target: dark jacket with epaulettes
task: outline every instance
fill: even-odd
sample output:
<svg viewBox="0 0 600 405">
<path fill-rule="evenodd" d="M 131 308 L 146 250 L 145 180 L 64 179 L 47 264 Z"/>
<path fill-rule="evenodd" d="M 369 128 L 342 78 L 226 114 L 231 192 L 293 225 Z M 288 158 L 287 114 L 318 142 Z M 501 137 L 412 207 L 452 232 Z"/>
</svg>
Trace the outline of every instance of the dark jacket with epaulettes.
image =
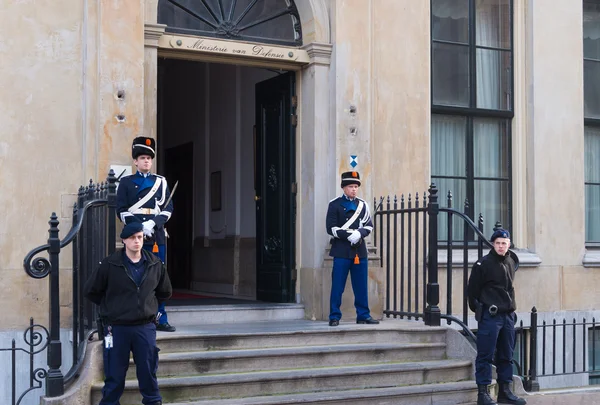
<svg viewBox="0 0 600 405">
<path fill-rule="evenodd" d="M 335 257 L 353 259 L 358 254 L 359 258 L 364 258 L 369 257 L 364 239 L 372 232 L 373 228 L 370 212 L 368 205 L 365 201 L 358 198 L 351 200 L 344 195 L 330 201 L 328 208 L 326 219 L 326 229 L 328 234 L 332 236 L 331 245 L 330 256 Z M 362 237 L 358 244 L 353 245 L 346 239 L 354 230 L 358 230 Z M 362 208 L 358 216 L 345 230 L 341 228 L 352 218 L 362 201 Z"/>
</svg>

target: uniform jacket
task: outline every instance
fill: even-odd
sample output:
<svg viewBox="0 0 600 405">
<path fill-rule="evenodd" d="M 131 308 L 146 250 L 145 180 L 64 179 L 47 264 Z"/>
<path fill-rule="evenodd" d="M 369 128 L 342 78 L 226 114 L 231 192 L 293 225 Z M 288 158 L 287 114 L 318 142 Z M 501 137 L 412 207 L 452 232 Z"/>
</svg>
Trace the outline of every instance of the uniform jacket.
<svg viewBox="0 0 600 405">
<path fill-rule="evenodd" d="M 357 253 L 360 258 L 366 258 L 368 254 L 364 239 L 372 232 L 373 228 L 369 207 L 365 201 L 358 198 L 351 200 L 344 195 L 330 201 L 328 208 L 326 219 L 326 229 L 328 234 L 332 236 L 331 245 L 330 256 L 334 257 L 354 259 Z M 356 220 L 346 230 L 340 229 L 354 214 L 361 200 L 364 204 L 363 208 Z M 363 237 L 358 244 L 352 246 L 347 237 L 357 228 Z"/>
<path fill-rule="evenodd" d="M 513 284 L 516 269 L 518 266 L 518 259 L 516 255 L 511 252 L 504 256 L 499 256 L 492 248 L 490 252 L 474 264 L 468 283 L 468 292 L 469 306 L 475 313 L 479 302 L 486 308 L 492 305 L 496 305 L 500 313 L 509 313 L 516 310 L 515 294 Z"/>
<path fill-rule="evenodd" d="M 99 267 L 91 274 L 84 287 L 84 295 L 91 301 L 100 306 L 100 314 L 106 325 L 114 324 L 133 325 L 148 323 L 154 320 L 158 309 L 158 304 L 167 300 L 172 295 L 172 287 L 164 265 L 157 256 L 142 249 L 141 253 L 145 260 L 145 270 L 139 287 L 137 286 L 124 262 L 124 249 L 120 249 L 101 261 Z"/>
<path fill-rule="evenodd" d="M 171 200 L 167 206 L 163 206 L 169 198 L 170 194 L 166 179 L 162 176 L 154 174 L 150 174 L 145 178 L 139 171 L 138 173 L 129 176 L 123 177 L 120 181 L 117 192 L 117 204 L 116 211 L 119 218 L 125 224 L 136 221 L 141 222 L 148 220 L 153 220 L 156 224 L 153 237 L 158 245 L 165 245 L 165 237 L 164 224 L 170 219 L 173 209 L 173 204 Z M 153 186 L 158 179 L 162 182 L 154 194 L 146 203 L 141 206 L 141 210 L 147 212 L 142 212 L 133 213 L 127 210 L 135 204 L 150 192 Z M 146 239 L 145 244 L 154 243 L 154 239 Z"/>
</svg>

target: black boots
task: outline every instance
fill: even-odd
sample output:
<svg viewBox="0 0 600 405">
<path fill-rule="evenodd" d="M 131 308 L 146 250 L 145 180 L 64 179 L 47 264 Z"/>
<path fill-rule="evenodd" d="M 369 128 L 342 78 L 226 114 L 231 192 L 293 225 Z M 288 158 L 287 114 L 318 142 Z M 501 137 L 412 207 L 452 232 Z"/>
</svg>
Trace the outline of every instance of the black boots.
<svg viewBox="0 0 600 405">
<path fill-rule="evenodd" d="M 478 385 L 478 392 L 477 405 L 497 405 L 497 404 L 491 397 L 488 390 L 488 386 L 486 385 Z"/>
<path fill-rule="evenodd" d="M 525 405 L 527 403 L 525 399 L 517 397 L 510 389 L 510 384 L 504 383 L 499 383 L 498 386 L 499 386 L 498 399 L 498 403 L 505 404 Z"/>
</svg>

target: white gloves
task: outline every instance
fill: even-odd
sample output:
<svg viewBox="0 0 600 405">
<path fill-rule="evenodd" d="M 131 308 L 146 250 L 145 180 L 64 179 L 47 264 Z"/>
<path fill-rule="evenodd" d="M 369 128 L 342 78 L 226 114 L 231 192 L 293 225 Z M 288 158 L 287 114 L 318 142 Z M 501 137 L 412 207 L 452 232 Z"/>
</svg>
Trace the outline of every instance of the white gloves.
<svg viewBox="0 0 600 405">
<path fill-rule="evenodd" d="M 142 223 L 144 236 L 151 237 L 154 232 L 155 223 L 153 220 L 149 220 Z"/>
<path fill-rule="evenodd" d="M 362 237 L 361 233 L 357 230 L 354 230 L 347 238 L 347 240 L 351 242 L 352 245 L 356 244 L 360 241 Z"/>
</svg>

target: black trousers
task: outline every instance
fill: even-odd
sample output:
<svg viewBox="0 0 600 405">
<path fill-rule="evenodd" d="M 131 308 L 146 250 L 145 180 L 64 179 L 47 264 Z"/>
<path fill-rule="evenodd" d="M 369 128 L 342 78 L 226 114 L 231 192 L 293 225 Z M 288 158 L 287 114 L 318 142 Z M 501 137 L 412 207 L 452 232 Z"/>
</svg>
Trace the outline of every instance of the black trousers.
<svg viewBox="0 0 600 405">
<path fill-rule="evenodd" d="M 104 362 L 105 384 L 102 390 L 103 397 L 99 405 L 118 405 L 124 390 L 125 380 L 129 364 L 130 353 L 133 353 L 133 358 L 135 363 L 139 388 L 143 398 L 142 402 L 146 405 L 154 404 L 162 401 L 159 391 L 156 375 L 158 364 L 158 354 L 159 350 L 156 346 L 156 327 L 154 323 L 148 323 L 143 325 L 112 325 L 111 330 L 113 342 L 113 347 L 108 349 L 104 343 L 103 356 Z M 106 342 L 108 334 L 108 325 L 104 329 Z"/>
</svg>

